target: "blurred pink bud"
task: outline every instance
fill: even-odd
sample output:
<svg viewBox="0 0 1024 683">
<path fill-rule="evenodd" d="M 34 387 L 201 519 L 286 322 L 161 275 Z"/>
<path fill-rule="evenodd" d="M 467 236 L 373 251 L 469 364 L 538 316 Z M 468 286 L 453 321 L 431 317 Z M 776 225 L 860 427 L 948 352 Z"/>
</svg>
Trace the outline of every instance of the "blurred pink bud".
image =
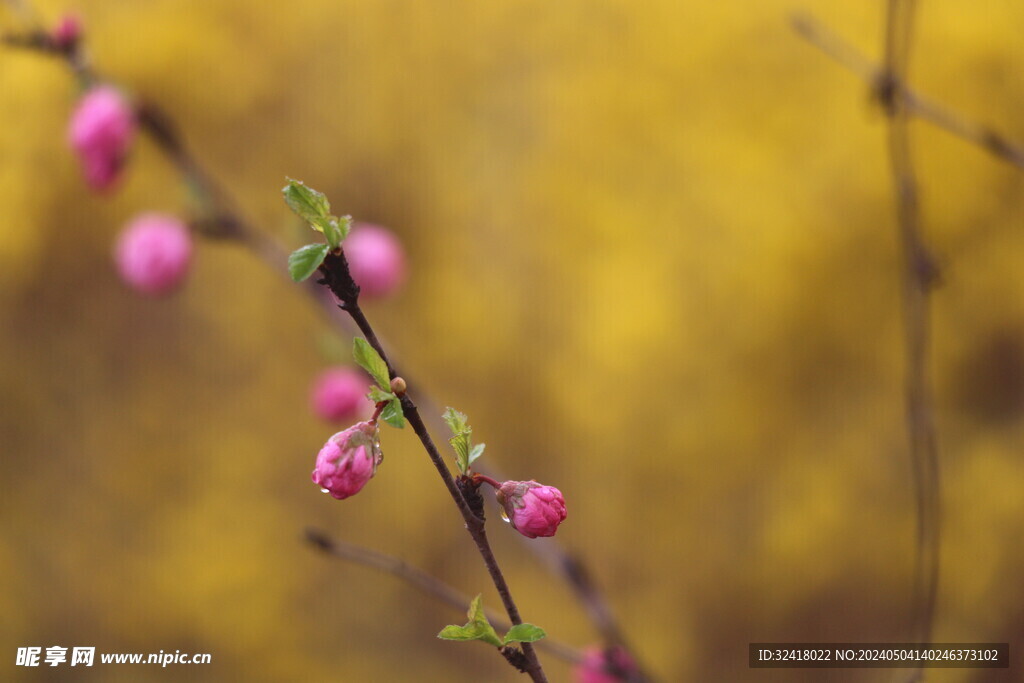
<svg viewBox="0 0 1024 683">
<path fill-rule="evenodd" d="M 555 487 L 542 485 L 532 480 L 523 482 L 519 481 L 507 481 L 501 484 L 496 493 L 497 500 L 502 507 L 509 522 L 517 531 L 528 538 L 554 536 L 559 525 L 567 516 L 566 506 L 561 491 Z"/>
<path fill-rule="evenodd" d="M 155 295 L 166 293 L 173 289 L 184 279 L 190 264 L 192 252 L 192 240 L 188 227 L 176 217 L 157 213 L 146 213 L 138 216 L 131 221 L 118 238 L 115 248 L 115 259 L 118 270 L 123 280 L 138 292 Z"/>
<path fill-rule="evenodd" d="M 312 473 L 312 481 L 336 499 L 345 499 L 359 492 L 374 475 L 376 468 L 381 462 L 383 458 L 378 441 L 378 431 L 376 423 L 368 421 L 356 424 L 341 432 L 334 434 L 319 452 L 316 461 L 316 466 Z"/>
<path fill-rule="evenodd" d="M 51 37 L 55 45 L 62 50 L 68 50 L 76 44 L 81 37 L 82 31 L 82 26 L 78 17 L 72 14 L 63 15 L 53 30 Z"/>
<path fill-rule="evenodd" d="M 136 125 L 132 107 L 118 90 L 110 86 L 100 86 L 91 89 L 82 98 L 72 116 L 68 132 L 69 143 L 79 157 L 87 183 L 95 190 L 100 191 L 110 189 L 118 179 L 134 137 Z"/>
<path fill-rule="evenodd" d="M 638 672 L 634 661 L 624 649 L 617 647 L 610 650 L 597 646 L 593 646 L 584 650 L 584 659 L 575 666 L 573 671 L 575 683 L 619 683 L 627 679 L 629 675 Z"/>
<path fill-rule="evenodd" d="M 347 422 L 361 417 L 365 418 L 371 416 L 374 406 L 366 396 L 369 389 L 369 381 L 363 373 L 355 368 L 346 366 L 328 369 L 321 373 L 314 382 L 311 393 L 311 407 L 316 416 L 328 422 Z"/>
<path fill-rule="evenodd" d="M 406 279 L 406 267 L 404 251 L 400 241 L 391 231 L 375 225 L 367 224 L 355 224 L 344 242 L 343 246 L 353 279 L 360 288 L 361 294 L 371 298 L 383 297 L 393 294 Z"/>
</svg>

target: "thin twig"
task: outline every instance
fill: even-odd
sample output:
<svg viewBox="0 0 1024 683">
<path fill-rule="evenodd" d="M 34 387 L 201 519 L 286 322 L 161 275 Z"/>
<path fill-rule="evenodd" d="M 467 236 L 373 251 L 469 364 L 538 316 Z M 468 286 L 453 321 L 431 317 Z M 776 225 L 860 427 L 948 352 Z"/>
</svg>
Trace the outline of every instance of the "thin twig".
<svg viewBox="0 0 1024 683">
<path fill-rule="evenodd" d="M 888 87 L 892 89 L 894 96 L 900 98 L 908 112 L 1020 169 L 1024 169 L 1024 146 L 1012 140 L 991 126 L 971 120 L 911 89 L 902 77 L 889 73 Z M 875 87 L 886 78 L 886 70 L 870 60 L 847 42 L 806 14 L 797 14 L 792 17 L 792 26 L 801 37 L 838 63 L 846 67 Z"/>
<path fill-rule="evenodd" d="M 404 417 L 410 424 L 435 467 L 464 520 L 466 529 L 473 540 L 512 623 L 518 625 L 523 622 L 506 580 L 487 538 L 483 516 L 483 505 L 474 487 L 470 489 L 474 494 L 475 500 L 470 502 L 457 485 L 420 416 L 416 404 L 408 393 L 402 392 L 401 401 Z M 327 255 L 319 269 L 323 277 L 319 282 L 329 288 L 339 301 L 339 307 L 348 313 L 365 337 L 387 366 L 390 379 L 394 380 L 397 376 L 394 367 L 359 304 L 359 288 L 352 279 L 343 248 Z M 532 644 L 523 642 L 521 647 L 525 660 L 525 670 L 535 683 L 545 683 L 547 679 Z"/>
<path fill-rule="evenodd" d="M 320 530 L 309 528 L 304 535 L 313 547 L 333 557 L 382 571 L 402 580 L 424 593 L 460 611 L 467 610 L 472 599 L 453 587 L 421 569 L 411 566 L 401 559 L 339 540 Z M 557 658 L 575 664 L 583 661 L 583 655 L 577 649 L 546 637 L 536 643 L 537 648 L 547 651 Z M 512 624 L 492 610 L 485 608 L 488 620 L 497 630 L 508 631 Z"/>
<path fill-rule="evenodd" d="M 467 529 L 473 539 L 497 590 L 511 622 L 516 625 L 521 624 L 522 620 L 502 571 L 487 538 L 485 527 L 481 519 L 478 526 L 466 518 Z M 414 405 L 407 394 L 402 398 L 403 412 L 427 451 L 436 453 L 436 449 Z M 535 682 L 542 682 L 547 680 L 532 644 L 524 642 L 521 647 L 528 663 L 528 671 Z M 472 521 L 480 520 L 477 516 L 472 516 Z M 465 501 L 460 495 L 460 500 Z"/>
<path fill-rule="evenodd" d="M 897 207 L 900 240 L 903 253 L 902 267 L 906 377 L 906 416 L 917 506 L 917 535 L 914 590 L 912 608 L 912 633 L 917 642 L 927 643 L 931 641 L 939 579 L 941 508 L 939 459 L 928 373 L 930 314 L 930 293 L 937 279 L 937 270 L 923 240 L 918 190 L 910 145 L 906 99 L 895 95 L 896 87 L 879 90 L 888 118 L 888 146 Z M 905 83 L 915 7 L 913 0 L 887 0 L 887 14 L 883 84 Z M 923 670 L 917 669 L 911 680 L 919 680 Z"/>
<path fill-rule="evenodd" d="M 153 140 L 205 206 L 209 215 L 195 224 L 196 229 L 208 236 L 232 241 L 248 249 L 273 270 L 283 274 L 288 252 L 278 241 L 253 227 L 234 203 L 230 195 L 204 168 L 191 153 L 170 117 L 152 102 L 142 102 L 137 105 L 141 130 Z M 592 585 L 578 584 L 580 559 L 569 555 L 557 542 L 543 544 L 527 544 L 533 553 L 545 561 L 548 567 L 567 581 L 590 615 L 601 615 L 595 624 L 610 646 L 617 646 L 627 650 L 634 661 L 640 660 L 628 646 L 606 600 Z M 31 49 L 64 58 L 81 82 L 86 85 L 100 81 L 102 77 L 88 65 L 81 50 L 70 52 L 55 49 L 41 29 L 27 34 L 9 34 L 2 37 L 5 44 L 12 47 Z M 347 317 L 336 315 L 337 309 L 331 297 L 325 296 L 313 281 L 303 282 L 303 289 L 333 323 L 339 325 L 346 334 L 354 334 Z M 439 411 L 432 411 L 431 416 L 439 421 Z M 429 403 L 429 398 L 420 394 L 420 401 Z M 630 679 L 637 681 L 651 680 L 645 677 Z M 610 633 L 617 634 L 614 640 L 607 638 Z M 391 364 L 392 375 L 397 374 Z"/>
<path fill-rule="evenodd" d="M 193 182 L 219 211 L 212 227 L 221 229 L 214 236 L 236 239 L 261 254 L 277 248 L 259 232 L 251 228 L 228 203 L 227 194 L 204 172 L 187 151 L 169 120 L 150 106 L 140 108 L 140 124 L 156 141 L 182 173 Z M 403 411 L 423 445 L 453 500 L 461 512 L 467 528 L 478 549 L 512 623 L 521 624 L 522 620 L 503 574 L 486 537 L 483 521 L 473 513 L 454 481 L 443 459 L 432 440 L 410 396 L 406 393 L 402 398 Z M 352 297 L 341 296 L 341 308 L 349 315 L 360 331 L 385 362 L 392 379 L 398 376 L 375 331 L 358 304 L 358 287 Z M 546 683 L 546 676 L 533 648 L 529 643 L 522 643 L 521 647 L 528 663 L 528 672 L 535 683 Z M 343 254 L 329 257 L 337 260 L 348 277 L 348 267 Z"/>
</svg>

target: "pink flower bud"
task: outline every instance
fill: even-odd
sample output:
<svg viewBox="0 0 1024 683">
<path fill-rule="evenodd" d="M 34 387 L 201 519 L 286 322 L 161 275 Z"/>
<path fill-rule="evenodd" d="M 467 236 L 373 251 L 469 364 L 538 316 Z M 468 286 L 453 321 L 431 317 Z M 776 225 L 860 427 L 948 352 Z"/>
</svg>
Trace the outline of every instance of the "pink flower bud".
<svg viewBox="0 0 1024 683">
<path fill-rule="evenodd" d="M 312 480 L 335 499 L 344 499 L 358 493 L 374 475 L 376 468 L 381 462 L 383 458 L 378 441 L 378 429 L 375 423 L 368 421 L 358 423 L 347 429 L 332 436 L 317 455 L 316 466 L 312 473 Z"/>
<path fill-rule="evenodd" d="M 100 85 L 89 90 L 81 100 L 72 116 L 68 132 L 69 143 L 79 157 L 87 183 L 97 191 L 109 190 L 117 181 L 134 137 L 136 124 L 132 107 L 116 88 Z"/>
<path fill-rule="evenodd" d="M 366 397 L 369 390 L 369 381 L 365 375 L 353 367 L 337 367 L 322 372 L 315 381 L 311 393 L 311 407 L 316 416 L 328 422 L 347 422 L 361 417 L 366 418 L 372 414 L 374 405 Z"/>
<path fill-rule="evenodd" d="M 567 516 L 566 506 L 561 492 L 555 487 L 542 485 L 532 480 L 523 482 L 517 481 L 507 481 L 502 483 L 496 494 L 497 499 L 511 525 L 520 533 L 529 538 L 554 536 L 559 525 Z"/>
<path fill-rule="evenodd" d="M 596 646 L 585 649 L 583 660 L 574 667 L 573 671 L 575 683 L 619 683 L 627 678 L 629 674 L 637 672 L 636 664 L 626 651 L 618 647 L 609 650 Z"/>
<path fill-rule="evenodd" d="M 80 21 L 76 15 L 68 14 L 62 17 L 52 31 L 51 38 L 54 44 L 59 48 L 63 50 L 68 50 L 76 44 L 81 37 L 82 31 L 82 26 Z"/>
<path fill-rule="evenodd" d="M 356 224 L 344 241 L 343 247 L 353 279 L 360 288 L 361 294 L 371 298 L 381 297 L 393 294 L 404 281 L 406 274 L 405 256 L 401 243 L 392 232 L 384 228 L 369 224 Z"/>
<path fill-rule="evenodd" d="M 192 250 L 192 240 L 188 227 L 175 217 L 156 213 L 146 213 L 138 216 L 130 222 L 117 240 L 114 256 L 119 273 L 126 283 L 141 293 L 155 295 L 171 292 L 184 278 L 190 265 Z"/>
</svg>

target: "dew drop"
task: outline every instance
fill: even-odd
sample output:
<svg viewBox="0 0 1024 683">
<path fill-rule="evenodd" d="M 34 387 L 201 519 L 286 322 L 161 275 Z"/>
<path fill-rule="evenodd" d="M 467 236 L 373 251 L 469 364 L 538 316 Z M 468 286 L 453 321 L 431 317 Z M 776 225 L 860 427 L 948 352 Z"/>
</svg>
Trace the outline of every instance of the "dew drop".
<svg viewBox="0 0 1024 683">
<path fill-rule="evenodd" d="M 329 493 L 329 490 L 326 488 L 322 488 L 320 489 L 322 493 Z"/>
<path fill-rule="evenodd" d="M 504 508 L 501 508 L 500 513 L 501 519 L 505 522 L 510 524 L 510 520 Z"/>
</svg>

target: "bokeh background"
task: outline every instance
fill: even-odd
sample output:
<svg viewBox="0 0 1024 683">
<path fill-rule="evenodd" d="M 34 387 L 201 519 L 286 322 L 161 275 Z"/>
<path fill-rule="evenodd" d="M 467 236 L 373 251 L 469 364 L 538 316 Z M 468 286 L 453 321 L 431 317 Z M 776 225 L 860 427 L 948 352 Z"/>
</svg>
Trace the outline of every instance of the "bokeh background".
<svg viewBox="0 0 1024 683">
<path fill-rule="evenodd" d="M 408 246 L 412 277 L 398 298 L 367 307 L 398 359 L 435 402 L 467 411 L 490 459 L 511 476 L 559 485 L 570 507 L 557 542 L 585 556 L 649 669 L 666 681 L 895 680 L 894 671 L 750 671 L 745 652 L 750 641 L 875 641 L 904 639 L 913 561 L 913 500 L 903 420 L 898 254 L 882 117 L 860 81 L 796 38 L 787 21 L 793 9 L 807 9 L 873 57 L 881 53 L 882 3 L 815 0 L 746 2 L 299 0 L 283 3 L 78 0 L 96 67 L 177 118 L 197 156 L 230 187 L 255 223 L 293 247 L 306 238 L 279 198 L 285 174 L 327 192 L 337 210 L 392 227 Z M 112 199 L 87 193 L 63 136 L 77 90 L 58 61 L 4 49 L 0 56 L 0 488 L 0 639 L 4 679 L 169 680 L 522 681 L 483 645 L 443 643 L 434 634 L 462 617 L 389 577 L 316 555 L 301 540 L 306 525 L 403 558 L 497 607 L 498 600 L 452 506 L 410 430 L 383 434 L 386 462 L 362 495 L 337 503 L 308 481 L 314 455 L 332 429 L 311 417 L 306 400 L 311 377 L 329 363 L 322 341 L 333 329 L 297 288 L 230 243 L 203 243 L 188 285 L 167 300 L 141 299 L 116 280 L 109 253 L 118 228 L 139 210 L 185 211 L 188 195 L 151 142 L 137 145 L 126 182 Z M 926 232 L 946 271 L 935 301 L 933 369 L 946 508 L 936 640 L 1024 642 L 1022 410 L 1024 406 L 1024 185 L 1021 173 L 924 124 L 913 124 Z M 913 83 L 955 108 L 1024 140 L 1023 5 L 1013 0 L 920 2 Z M 598 638 L 579 607 L 510 530 L 494 527 L 491 536 L 525 616 L 565 643 L 583 646 Z M 17 646 L 95 645 L 100 652 L 212 652 L 210 666 L 24 670 L 13 666 Z M 1020 680 L 1019 671 L 935 670 L 934 681 Z M 567 680 L 569 667 L 546 656 L 553 680 Z M 51 21 L 69 6 L 46 0 L 39 11 Z M 18 26 L 5 7 L 2 27 Z"/>
</svg>

